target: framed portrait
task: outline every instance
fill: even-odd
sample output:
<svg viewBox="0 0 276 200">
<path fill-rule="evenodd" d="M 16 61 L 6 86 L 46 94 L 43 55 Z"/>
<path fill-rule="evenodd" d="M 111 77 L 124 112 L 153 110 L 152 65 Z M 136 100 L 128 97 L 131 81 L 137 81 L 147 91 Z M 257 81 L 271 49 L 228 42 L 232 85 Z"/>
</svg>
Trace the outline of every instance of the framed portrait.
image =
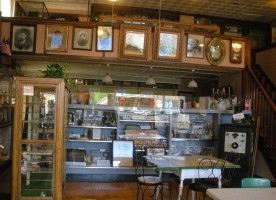
<svg viewBox="0 0 276 200">
<path fill-rule="evenodd" d="M 159 28 L 159 27 L 155 29 L 155 51 L 154 49 L 155 60 L 166 61 L 176 62 L 180 62 L 182 57 L 182 46 L 183 40 L 184 30 L 179 29 L 163 28 Z"/>
<path fill-rule="evenodd" d="M 230 61 L 233 63 L 241 63 L 242 61 L 242 41 L 235 40 L 231 40 L 230 51 Z"/>
<path fill-rule="evenodd" d="M 47 25 L 49 26 L 46 26 L 46 40 L 45 48 L 46 46 L 46 51 L 50 51 L 65 52 L 68 50 L 68 26 L 51 25 Z"/>
<path fill-rule="evenodd" d="M 83 120 L 83 110 L 79 109 L 81 110 L 75 110 L 75 120 L 79 121 L 77 120 Z"/>
<path fill-rule="evenodd" d="M 151 31 L 151 27 L 134 25 L 130 25 L 122 24 L 121 26 L 120 47 L 120 52 L 119 56 L 120 58 L 141 59 L 146 60 L 148 59 L 149 49 L 149 40 Z"/>
<path fill-rule="evenodd" d="M 205 37 L 202 35 L 188 34 L 187 41 L 187 48 L 186 55 L 187 57 L 196 58 L 203 58 L 204 56 L 204 41 Z"/>
<path fill-rule="evenodd" d="M 87 50 L 91 50 L 92 48 L 92 39 L 93 29 L 89 28 L 74 27 L 73 32 L 73 38 L 72 45 L 72 49 Z"/>
<path fill-rule="evenodd" d="M 208 62 L 213 65 L 217 65 L 221 63 L 225 56 L 225 52 L 226 52 L 224 41 L 219 38 L 213 38 L 209 43 L 206 49 L 206 54 Z"/>
<path fill-rule="evenodd" d="M 14 24 L 12 25 L 11 44 L 11 49 L 13 53 L 33 53 L 35 52 L 36 34 L 36 26 L 34 25 L 18 25 Z"/>
<path fill-rule="evenodd" d="M 97 26 L 97 30 L 96 47 L 96 51 L 104 51 L 109 52 L 113 51 L 113 26 Z"/>
</svg>

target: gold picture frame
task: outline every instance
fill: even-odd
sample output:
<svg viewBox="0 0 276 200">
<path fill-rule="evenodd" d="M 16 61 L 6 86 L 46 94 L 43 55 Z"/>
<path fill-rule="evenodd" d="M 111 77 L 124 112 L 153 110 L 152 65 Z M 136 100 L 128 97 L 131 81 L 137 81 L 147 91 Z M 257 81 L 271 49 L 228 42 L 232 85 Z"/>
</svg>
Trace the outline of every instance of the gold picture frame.
<svg viewBox="0 0 276 200">
<path fill-rule="evenodd" d="M 221 63 L 225 56 L 226 50 L 225 46 L 224 41 L 219 38 L 213 38 L 208 44 L 207 48 L 206 49 L 206 54 L 208 62 L 212 65 L 219 65 Z"/>
<path fill-rule="evenodd" d="M 46 46 L 46 51 L 67 52 L 68 48 L 68 26 L 51 25 L 47 25 L 49 26 L 46 26 L 46 40 L 45 48 Z"/>
<path fill-rule="evenodd" d="M 149 42 L 150 44 L 149 38 L 150 40 L 151 27 L 145 26 L 132 25 L 122 24 L 121 26 L 120 47 L 120 51 L 119 58 L 138 59 L 146 60 L 148 59 L 149 51 Z"/>
<path fill-rule="evenodd" d="M 187 39 L 187 49 L 186 54 L 187 58 L 203 58 L 204 56 L 204 43 L 205 39 L 204 35 L 188 34 Z"/>
<path fill-rule="evenodd" d="M 99 26 L 97 26 L 97 30 L 96 45 L 96 51 L 103 52 L 112 52 L 113 50 L 113 35 L 114 29 L 113 31 L 113 26 L 101 25 Z"/>
<path fill-rule="evenodd" d="M 241 63 L 242 61 L 242 41 L 236 40 L 231 40 L 230 49 L 230 61 L 233 63 Z"/>
<path fill-rule="evenodd" d="M 161 27 L 161 28 L 157 27 L 155 30 L 155 39 L 154 52 L 154 56 L 155 60 L 165 61 L 176 62 L 181 62 L 182 56 L 182 48 L 183 42 L 184 30 L 180 29 L 165 28 Z"/>
</svg>

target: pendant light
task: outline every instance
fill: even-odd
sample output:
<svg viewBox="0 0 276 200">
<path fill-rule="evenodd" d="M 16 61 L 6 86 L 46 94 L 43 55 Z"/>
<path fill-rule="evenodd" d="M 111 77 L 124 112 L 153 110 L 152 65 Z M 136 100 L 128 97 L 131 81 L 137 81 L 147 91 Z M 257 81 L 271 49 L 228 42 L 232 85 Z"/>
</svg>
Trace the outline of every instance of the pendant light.
<svg viewBox="0 0 276 200">
<path fill-rule="evenodd" d="M 151 74 L 150 77 L 146 80 L 146 84 L 149 85 L 155 85 L 156 83 L 155 79 L 151 77 L 153 76 Z"/>
<path fill-rule="evenodd" d="M 192 80 L 188 83 L 188 87 L 191 88 L 197 88 L 198 87 L 197 83 L 194 79 L 192 75 Z M 193 68 L 192 73 L 193 75 L 195 70 Z"/>
<path fill-rule="evenodd" d="M 106 75 L 103 77 L 102 82 L 106 83 L 110 83 L 114 81 L 112 79 L 108 74 L 107 72 Z"/>
</svg>

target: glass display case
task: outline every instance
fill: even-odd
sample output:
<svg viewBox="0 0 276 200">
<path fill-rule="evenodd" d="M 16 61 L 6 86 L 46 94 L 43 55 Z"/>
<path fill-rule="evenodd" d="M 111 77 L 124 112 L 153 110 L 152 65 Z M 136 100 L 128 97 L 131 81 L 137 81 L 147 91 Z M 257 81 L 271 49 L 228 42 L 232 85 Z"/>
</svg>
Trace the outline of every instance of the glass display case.
<svg viewBox="0 0 276 200">
<path fill-rule="evenodd" d="M 67 160 L 66 162 L 67 166 L 85 166 L 89 167 L 93 166 L 95 167 L 112 166 L 112 142 L 117 136 L 117 113 L 114 108 L 114 106 L 102 105 L 90 105 L 70 104 L 68 110 L 68 120 L 67 135 L 68 139 L 67 144 L 67 149 L 71 151 L 78 152 L 81 159 L 76 162 L 73 158 L 74 155 L 69 156 L 67 153 Z"/>
<path fill-rule="evenodd" d="M 64 134 L 65 117 L 64 119 L 65 107 L 65 84 L 63 79 L 29 78 L 31 77 L 16 77 L 16 97 L 14 126 L 13 147 L 13 184 L 12 199 L 28 199 L 32 198 L 39 199 L 62 199 L 65 176 L 64 175 L 64 145 L 65 141 Z"/>
<path fill-rule="evenodd" d="M 46 19 L 49 17 L 48 11 L 46 6 L 44 2 L 40 2 L 24 1 L 16 1 L 15 6 L 15 16 L 18 17 L 18 16 L 23 17 L 34 17 Z"/>
</svg>

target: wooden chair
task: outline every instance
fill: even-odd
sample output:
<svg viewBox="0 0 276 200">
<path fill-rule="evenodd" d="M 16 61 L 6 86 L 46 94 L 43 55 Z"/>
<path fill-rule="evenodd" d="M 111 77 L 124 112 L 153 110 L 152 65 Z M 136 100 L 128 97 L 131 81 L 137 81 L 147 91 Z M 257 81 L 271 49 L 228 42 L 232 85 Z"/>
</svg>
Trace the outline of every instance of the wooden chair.
<svg viewBox="0 0 276 200">
<path fill-rule="evenodd" d="M 140 190 L 142 194 L 142 200 L 144 200 L 145 193 L 149 187 L 153 187 L 155 192 L 154 191 L 154 196 L 158 190 L 160 191 L 161 199 L 162 200 L 163 200 L 163 178 L 158 177 L 158 175 L 157 174 L 152 176 L 146 175 L 145 174 L 145 167 L 147 164 L 144 158 L 143 159 L 143 154 L 135 153 L 135 161 L 134 159 L 135 165 L 135 170 L 137 177 L 137 200 L 139 200 Z"/>
<path fill-rule="evenodd" d="M 199 198 L 197 198 L 197 193 L 196 194 L 196 199 L 199 199 L 203 196 L 203 200 L 204 200 L 206 196 L 206 192 L 208 188 L 216 188 L 218 187 L 218 183 L 217 178 L 216 179 L 213 172 L 214 168 L 220 167 L 222 169 L 222 173 L 224 168 L 225 162 L 221 160 L 214 161 L 209 159 L 203 159 L 199 162 L 198 169 L 198 177 L 200 177 L 200 174 L 207 170 L 210 170 L 211 168 L 211 172 L 207 178 L 202 179 L 200 178 L 194 183 L 189 184 L 187 191 L 186 199 L 188 200 L 189 198 L 189 191 L 191 190 L 197 192 L 201 192 Z"/>
<path fill-rule="evenodd" d="M 242 188 L 262 188 L 271 187 L 271 183 L 269 179 L 265 178 L 243 178 L 242 181 L 241 186 L 242 184 Z"/>
</svg>

